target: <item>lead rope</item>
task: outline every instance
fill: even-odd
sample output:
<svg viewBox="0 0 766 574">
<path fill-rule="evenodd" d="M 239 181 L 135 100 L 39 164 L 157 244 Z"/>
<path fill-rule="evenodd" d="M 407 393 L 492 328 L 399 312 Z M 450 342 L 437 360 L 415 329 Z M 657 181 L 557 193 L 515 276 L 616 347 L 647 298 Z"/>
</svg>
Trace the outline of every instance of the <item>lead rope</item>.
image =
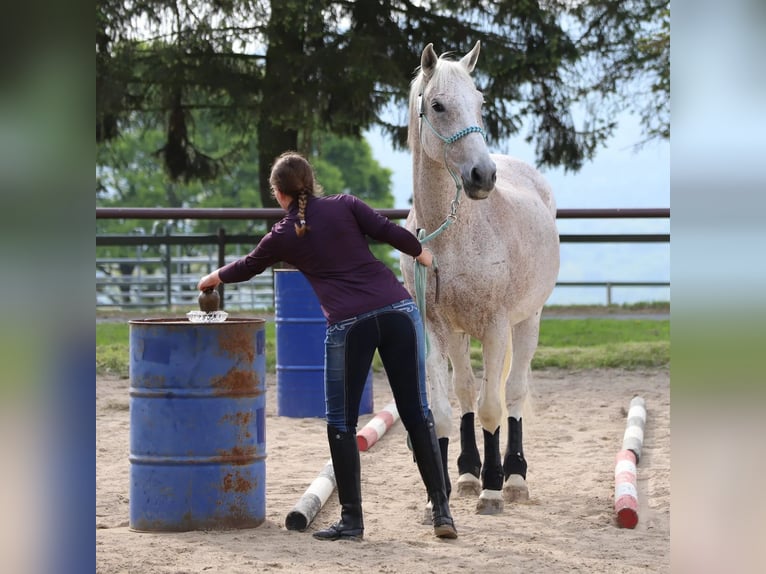
<svg viewBox="0 0 766 574">
<path fill-rule="evenodd" d="M 462 187 L 459 179 L 447 162 L 447 152 L 449 145 L 472 133 L 480 133 L 486 141 L 486 134 L 480 126 L 471 126 L 458 131 L 450 137 L 444 137 L 436 130 L 423 111 L 422 93 L 418 95 L 419 137 L 422 146 L 422 119 L 439 139 L 444 142 L 444 164 L 455 183 L 456 189 L 456 194 L 450 205 L 450 212 L 440 226 L 433 232 L 427 235 L 424 229 L 419 228 L 417 236 L 420 243 L 424 245 L 445 231 L 457 218 L 457 210 L 460 204 L 460 194 Z M 427 268 L 415 260 L 414 274 L 416 303 L 419 309 L 425 329 L 426 319 L 426 304 Z M 436 280 L 435 302 L 439 302 L 439 277 L 437 260 L 434 255 L 432 265 Z M 426 357 L 429 352 L 429 342 L 426 330 Z"/>
<path fill-rule="evenodd" d="M 426 322 L 426 297 L 425 292 L 427 284 L 427 267 L 414 260 L 414 271 L 415 293 L 416 303 L 419 309 L 424 327 L 425 338 L 426 342 L 426 356 L 428 356 L 430 350 L 430 346 L 427 332 L 425 328 Z M 434 271 L 436 280 L 436 291 L 435 300 L 438 304 L 439 296 L 439 280 L 437 260 L 434 255 L 432 262 L 432 267 Z M 424 229 L 420 228 L 417 236 L 421 244 L 425 243 L 426 237 Z"/>
</svg>

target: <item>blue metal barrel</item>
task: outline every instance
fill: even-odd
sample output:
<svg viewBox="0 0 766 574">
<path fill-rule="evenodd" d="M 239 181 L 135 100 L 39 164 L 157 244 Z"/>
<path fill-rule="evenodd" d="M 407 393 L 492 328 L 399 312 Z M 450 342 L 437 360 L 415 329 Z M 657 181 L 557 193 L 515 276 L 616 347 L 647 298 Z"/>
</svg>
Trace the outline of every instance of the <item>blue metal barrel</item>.
<svg viewBox="0 0 766 574">
<path fill-rule="evenodd" d="M 326 331 L 326 321 L 315 293 L 309 282 L 300 271 L 293 269 L 274 269 L 276 345 L 277 415 L 292 417 L 325 417 L 326 411 L 324 393 L 324 343 Z M 371 368 L 360 403 L 359 415 L 373 413 L 373 389 Z"/>
<path fill-rule="evenodd" d="M 192 323 L 184 319 L 130 320 L 130 505 L 129 528 L 138 531 L 222 530 L 257 527 L 265 520 L 265 319 L 229 319 L 221 323 Z"/>
</svg>

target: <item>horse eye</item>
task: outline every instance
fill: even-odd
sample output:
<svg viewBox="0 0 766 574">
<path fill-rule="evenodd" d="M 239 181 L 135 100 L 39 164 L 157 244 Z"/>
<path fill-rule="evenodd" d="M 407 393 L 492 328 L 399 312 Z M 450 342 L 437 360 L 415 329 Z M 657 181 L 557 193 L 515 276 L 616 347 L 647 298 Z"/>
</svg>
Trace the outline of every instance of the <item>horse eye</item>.
<svg viewBox="0 0 766 574">
<path fill-rule="evenodd" d="M 444 106 L 439 102 L 438 101 L 434 101 L 431 106 L 434 111 L 437 112 L 444 112 L 445 110 Z"/>
</svg>

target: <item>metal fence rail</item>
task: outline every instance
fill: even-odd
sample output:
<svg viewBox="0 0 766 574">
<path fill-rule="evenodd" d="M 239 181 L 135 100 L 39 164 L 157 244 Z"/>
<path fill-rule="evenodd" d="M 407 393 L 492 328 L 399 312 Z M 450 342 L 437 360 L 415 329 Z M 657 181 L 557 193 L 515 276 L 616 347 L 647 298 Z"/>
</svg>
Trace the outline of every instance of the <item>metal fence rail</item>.
<svg viewBox="0 0 766 574">
<path fill-rule="evenodd" d="M 96 259 L 97 308 L 165 308 L 195 306 L 197 296 L 196 283 L 200 276 L 237 258 L 248 251 L 260 240 L 261 236 L 252 234 L 228 234 L 223 226 L 216 234 L 152 235 L 96 235 L 96 246 L 132 246 L 136 248 L 135 257 L 105 257 Z M 96 219 L 202 220 L 275 220 L 282 217 L 284 210 L 268 208 L 248 209 L 242 208 L 96 208 Z M 273 280 L 270 270 L 248 282 L 226 286 L 222 306 L 231 309 L 273 309 Z M 639 209 L 559 209 L 556 215 L 560 219 L 623 219 L 670 218 L 670 210 L 666 208 Z M 560 234 L 561 243 L 670 243 L 670 234 Z M 607 304 L 611 304 L 613 287 L 670 287 L 670 282 L 639 281 L 561 282 L 556 287 L 605 287 Z M 405 219 L 409 209 L 379 209 L 381 214 L 392 219 Z M 150 246 L 159 247 L 162 254 L 158 256 L 144 256 L 143 249 Z M 183 254 L 181 246 L 198 246 L 202 248 L 196 255 Z M 227 255 L 227 246 L 236 246 L 236 252 Z"/>
<path fill-rule="evenodd" d="M 605 288 L 606 292 L 606 304 L 611 306 L 612 300 L 613 288 L 626 287 L 670 287 L 670 282 L 648 281 L 640 281 L 630 282 L 622 281 L 580 282 L 560 281 L 556 283 L 556 287 L 596 287 Z"/>
</svg>

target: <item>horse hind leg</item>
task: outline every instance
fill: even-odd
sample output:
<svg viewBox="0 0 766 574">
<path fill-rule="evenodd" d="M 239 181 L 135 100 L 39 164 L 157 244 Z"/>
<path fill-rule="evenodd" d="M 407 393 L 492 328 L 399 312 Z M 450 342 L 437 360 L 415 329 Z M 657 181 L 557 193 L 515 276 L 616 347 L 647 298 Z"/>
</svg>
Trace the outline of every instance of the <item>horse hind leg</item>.
<svg viewBox="0 0 766 574">
<path fill-rule="evenodd" d="M 481 491 L 481 481 L 480 481 L 482 461 L 476 444 L 475 431 L 475 417 L 473 412 L 469 412 L 462 415 L 460 426 L 460 442 L 461 452 L 457 461 L 459 476 L 457 484 L 459 496 L 479 496 Z"/>
<path fill-rule="evenodd" d="M 448 467 L 449 438 L 452 426 L 452 408 L 450 402 L 450 382 L 448 370 L 447 357 L 440 339 L 437 334 L 429 330 L 429 341 L 430 349 L 426 361 L 426 367 L 429 390 L 429 405 L 434 418 L 435 430 L 438 441 L 445 487 L 448 499 L 451 492 L 451 483 L 449 478 Z M 425 505 L 422 522 L 424 524 L 432 524 L 433 520 L 432 513 L 433 504 L 429 496 Z"/>
</svg>

